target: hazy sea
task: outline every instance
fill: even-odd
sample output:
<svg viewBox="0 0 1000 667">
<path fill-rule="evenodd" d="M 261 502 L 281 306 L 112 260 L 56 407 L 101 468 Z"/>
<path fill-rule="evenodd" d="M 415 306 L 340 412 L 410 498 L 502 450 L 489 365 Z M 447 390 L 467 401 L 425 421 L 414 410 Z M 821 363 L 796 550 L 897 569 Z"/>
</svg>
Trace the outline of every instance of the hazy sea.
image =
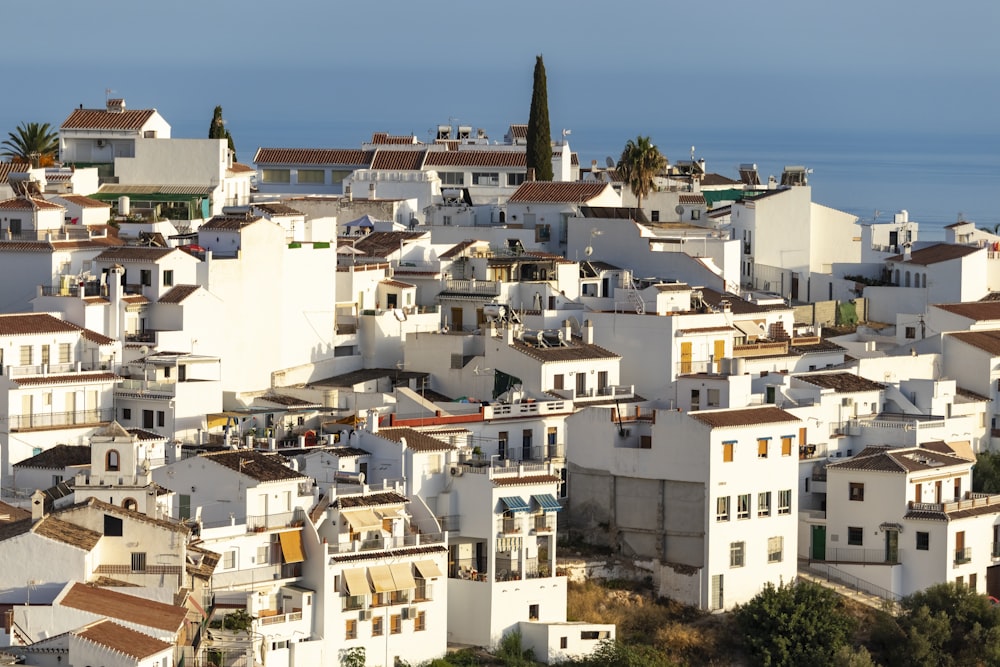
<svg viewBox="0 0 1000 667">
<path fill-rule="evenodd" d="M 736 179 L 740 163 L 756 163 L 763 182 L 770 174 L 779 179 L 785 165 L 801 165 L 812 170 L 809 179 L 815 202 L 871 220 L 890 221 L 894 213 L 907 210 L 910 220 L 920 223 L 920 240 L 942 240 L 944 227 L 962 218 L 991 229 L 1000 223 L 1000 134 L 970 134 L 953 127 L 934 132 L 857 130 L 712 128 L 706 130 L 651 127 L 643 130 L 670 160 L 689 159 L 693 145 L 695 158 L 705 159 L 708 171 Z M 258 147 L 298 147 L 357 148 L 376 131 L 404 134 L 413 133 L 426 142 L 429 130 L 383 124 L 374 127 L 360 121 L 349 123 L 310 123 L 232 127 L 240 161 L 250 162 Z M 595 159 L 603 167 L 608 156 L 616 160 L 627 140 L 636 136 L 611 125 L 591 128 L 575 127 L 567 138 L 585 168 Z M 491 139 L 501 140 L 508 126 L 485 127 Z M 200 136 L 195 127 L 190 134 L 175 126 L 174 136 Z"/>
</svg>

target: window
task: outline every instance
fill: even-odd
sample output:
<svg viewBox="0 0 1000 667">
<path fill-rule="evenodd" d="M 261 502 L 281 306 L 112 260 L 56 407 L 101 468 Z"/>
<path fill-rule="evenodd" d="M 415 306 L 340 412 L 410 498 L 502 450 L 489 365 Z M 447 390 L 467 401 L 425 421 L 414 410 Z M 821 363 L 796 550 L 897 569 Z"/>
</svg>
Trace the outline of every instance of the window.
<svg viewBox="0 0 1000 667">
<path fill-rule="evenodd" d="M 864 501 L 864 483 L 859 483 L 851 482 L 849 485 L 849 499 L 852 501 Z"/>
<path fill-rule="evenodd" d="M 745 542 L 739 541 L 741 542 L 732 542 L 730 545 L 730 568 L 743 567 L 744 565 Z"/>
<path fill-rule="evenodd" d="M 325 171 L 321 169 L 297 169 L 297 182 L 301 184 L 325 184 Z"/>
<path fill-rule="evenodd" d="M 768 454 L 768 448 L 769 438 L 759 438 L 757 442 L 758 442 L 758 458 L 767 458 Z"/>
<path fill-rule="evenodd" d="M 163 286 L 173 286 L 174 282 L 173 270 L 163 270 Z"/>
<path fill-rule="evenodd" d="M 120 470 L 120 456 L 118 450 L 111 449 L 106 453 L 105 462 L 105 469 L 109 472 L 115 472 Z"/>
<path fill-rule="evenodd" d="M 131 572 L 145 572 L 146 568 L 146 558 L 147 554 L 144 552 L 133 552 L 131 555 Z"/>
<path fill-rule="evenodd" d="M 165 427 L 165 411 L 156 411 L 157 425 L 159 427 Z"/>
<path fill-rule="evenodd" d="M 560 638 L 560 648 L 565 650 L 568 646 L 568 637 L 564 636 Z"/>
<path fill-rule="evenodd" d="M 916 532 L 916 549 L 925 551 L 929 550 L 929 532 Z"/>
<path fill-rule="evenodd" d="M 131 421 L 132 417 L 132 412 L 131 408 L 122 408 L 122 419 L 125 421 Z"/>
<path fill-rule="evenodd" d="M 539 620 L 539 604 L 530 604 L 529 607 L 529 621 L 535 621 Z"/>
<path fill-rule="evenodd" d="M 345 639 L 352 640 L 357 638 L 357 621 L 354 619 L 347 619 L 345 626 Z"/>
<path fill-rule="evenodd" d="M 714 407 L 720 407 L 721 403 L 720 396 L 720 391 L 717 389 L 713 389 L 709 388 L 707 391 L 707 407 L 711 408 Z"/>
<path fill-rule="evenodd" d="M 439 172 L 438 173 L 442 185 L 464 185 L 464 172 Z"/>
<path fill-rule="evenodd" d="M 554 389 L 559 390 L 564 389 L 564 374 L 556 374 L 553 379 L 553 383 Z"/>
<path fill-rule="evenodd" d="M 152 271 L 148 269 L 140 269 L 140 284 L 144 286 L 150 286 L 152 283 Z"/>
<path fill-rule="evenodd" d="M 507 173 L 507 185 L 516 187 L 524 183 L 526 179 L 526 173 Z"/>
<path fill-rule="evenodd" d="M 750 515 L 751 494 L 742 494 L 738 496 L 737 509 L 737 519 L 747 519 Z"/>
<path fill-rule="evenodd" d="M 576 372 L 576 396 L 585 396 L 587 391 L 587 378 L 586 373 L 582 372 Z"/>
<path fill-rule="evenodd" d="M 224 569 L 236 569 L 236 550 L 230 550 L 225 552 L 223 565 Z"/>
<path fill-rule="evenodd" d="M 104 536 L 123 536 L 123 520 L 120 518 L 105 514 L 104 517 Z"/>
<path fill-rule="evenodd" d="M 701 216 L 701 210 L 699 209 L 693 209 L 691 212 L 691 219 L 694 220 L 699 220 Z"/>
<path fill-rule="evenodd" d="M 290 183 L 290 169 L 263 169 L 261 174 L 263 183 Z"/>
<path fill-rule="evenodd" d="M 771 512 L 771 492 L 771 491 L 758 493 L 758 517 L 763 517 L 770 516 Z"/>
<path fill-rule="evenodd" d="M 138 505 L 136 500 L 132 498 L 125 498 L 122 503 L 122 507 L 127 510 L 134 511 L 138 511 Z"/>
<path fill-rule="evenodd" d="M 651 449 L 652 445 L 652 437 L 649 435 L 640 435 L 640 448 L 645 449 Z"/>
<path fill-rule="evenodd" d="M 372 636 L 382 636 L 384 632 L 384 616 L 377 616 L 372 618 Z"/>
<path fill-rule="evenodd" d="M 424 611 L 419 611 L 416 615 L 414 622 L 414 631 L 424 631 L 426 628 L 426 616 Z"/>
<path fill-rule="evenodd" d="M 863 546 L 863 527 L 848 527 L 848 544 L 852 546 Z"/>
<path fill-rule="evenodd" d="M 143 410 L 143 428 L 149 429 L 153 429 L 154 419 L 154 412 L 151 410 Z"/>
<path fill-rule="evenodd" d="M 472 175 L 472 185 L 480 185 L 495 186 L 499 185 L 499 173 L 493 172 L 474 172 Z"/>
<path fill-rule="evenodd" d="M 264 564 L 269 564 L 269 555 L 270 547 L 269 543 L 264 545 L 258 546 L 255 560 L 255 564 L 259 565 Z"/>
<path fill-rule="evenodd" d="M 783 537 L 779 536 L 775 537 L 768 538 L 768 563 L 772 563 L 781 562 L 783 558 Z"/>
<path fill-rule="evenodd" d="M 651 219 L 650 217 L 651 222 L 659 222 L 660 220 L 660 211 L 658 210 L 652 210 L 651 213 Z"/>
<path fill-rule="evenodd" d="M 730 521 L 730 496 L 724 496 L 717 499 L 716 521 Z"/>
<path fill-rule="evenodd" d="M 32 364 L 33 356 L 33 350 L 32 346 L 28 345 L 20 346 L 20 365 L 27 366 Z"/>
<path fill-rule="evenodd" d="M 60 343 L 59 346 L 59 363 L 65 364 L 70 363 L 71 344 L 67 343 Z"/>
<path fill-rule="evenodd" d="M 905 327 L 905 339 L 916 339 L 916 327 Z"/>
<path fill-rule="evenodd" d="M 792 489 L 779 491 L 778 511 L 778 515 L 787 515 L 791 513 L 791 507 Z"/>
<path fill-rule="evenodd" d="M 399 634 L 402 632 L 401 615 L 399 614 L 393 614 L 390 618 L 390 634 Z"/>
<path fill-rule="evenodd" d="M 790 456 L 792 452 L 792 443 L 794 436 L 788 435 L 790 436 L 781 436 L 781 456 Z"/>
<path fill-rule="evenodd" d="M 498 432 L 498 440 L 497 444 L 498 448 L 497 454 L 501 460 L 506 459 L 508 446 L 508 432 Z"/>
<path fill-rule="evenodd" d="M 729 441 L 727 442 L 723 442 L 723 462 L 732 462 L 733 460 L 735 441 Z"/>
</svg>

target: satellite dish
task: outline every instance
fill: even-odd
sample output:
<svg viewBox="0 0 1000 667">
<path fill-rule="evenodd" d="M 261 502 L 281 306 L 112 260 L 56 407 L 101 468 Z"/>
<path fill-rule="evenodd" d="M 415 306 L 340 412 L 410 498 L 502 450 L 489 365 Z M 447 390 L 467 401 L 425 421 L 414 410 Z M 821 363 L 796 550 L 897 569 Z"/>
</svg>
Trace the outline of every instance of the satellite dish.
<svg viewBox="0 0 1000 667">
<path fill-rule="evenodd" d="M 683 215 L 685 211 L 684 207 L 681 205 L 677 205 L 675 208 L 675 212 L 679 215 Z"/>
<path fill-rule="evenodd" d="M 615 168 L 615 164 L 616 164 L 613 158 L 607 155 L 606 160 L 606 164 L 607 168 Z"/>
<path fill-rule="evenodd" d="M 588 257 L 592 255 L 593 251 L 593 250 L 592 246 L 586 246 L 584 250 L 584 254 Z"/>
</svg>

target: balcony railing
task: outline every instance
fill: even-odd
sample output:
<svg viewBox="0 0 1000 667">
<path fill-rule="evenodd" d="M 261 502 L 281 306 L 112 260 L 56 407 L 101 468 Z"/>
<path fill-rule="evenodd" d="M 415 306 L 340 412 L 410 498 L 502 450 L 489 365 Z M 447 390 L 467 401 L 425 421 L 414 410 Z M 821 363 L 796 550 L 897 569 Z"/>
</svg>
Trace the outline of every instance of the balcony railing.
<svg viewBox="0 0 1000 667">
<path fill-rule="evenodd" d="M 449 292 L 478 295 L 487 296 L 499 296 L 501 289 L 501 281 L 465 280 L 445 280 L 445 291 Z"/>
<path fill-rule="evenodd" d="M 971 562 L 972 558 L 971 553 L 971 547 L 967 547 L 955 550 L 955 555 L 954 562 L 955 566 Z"/>
<path fill-rule="evenodd" d="M 271 513 L 264 515 L 253 515 L 247 516 L 246 524 L 248 532 L 261 532 L 265 530 L 272 529 L 290 527 L 297 525 L 302 525 L 305 519 L 304 511 L 297 509 L 291 512 Z"/>
<path fill-rule="evenodd" d="M 11 431 L 21 430 L 70 427 L 77 426 L 90 426 L 111 421 L 114 417 L 114 408 L 105 408 L 92 410 L 83 410 L 72 412 L 42 413 L 36 413 L 25 415 L 10 415 L 8 423 Z"/>
<path fill-rule="evenodd" d="M 372 551 L 386 551 L 396 549 L 423 545 L 443 543 L 446 539 L 447 533 L 418 533 L 395 537 L 386 537 L 370 540 L 355 540 L 347 542 L 330 543 L 326 546 L 328 555 L 332 555 Z"/>
<path fill-rule="evenodd" d="M 163 382 L 147 381 L 139 379 L 122 379 L 116 386 L 117 389 L 130 392 L 156 394 L 172 396 L 176 395 L 176 382 Z"/>
<path fill-rule="evenodd" d="M 297 611 L 278 615 L 268 616 L 263 616 L 259 619 L 260 625 L 273 625 L 302 620 L 302 611 Z"/>
<path fill-rule="evenodd" d="M 505 534 L 519 534 L 522 530 L 522 523 L 519 518 L 510 518 L 506 517 L 499 520 L 498 523 L 498 532 L 501 532 Z"/>
<path fill-rule="evenodd" d="M 556 518 L 547 514 L 543 515 L 534 516 L 534 528 L 536 532 L 552 532 L 556 530 Z"/>
<path fill-rule="evenodd" d="M 177 575 L 182 574 L 184 570 L 182 566 L 148 564 L 142 569 L 135 569 L 129 564 L 100 564 L 95 570 L 95 574 L 110 575 L 148 574 L 155 575 Z"/>
<path fill-rule="evenodd" d="M 857 547 L 827 548 L 825 562 L 832 562 L 872 564 L 895 565 L 899 563 L 898 554 L 891 554 L 886 552 L 886 549 L 872 549 Z"/>
</svg>

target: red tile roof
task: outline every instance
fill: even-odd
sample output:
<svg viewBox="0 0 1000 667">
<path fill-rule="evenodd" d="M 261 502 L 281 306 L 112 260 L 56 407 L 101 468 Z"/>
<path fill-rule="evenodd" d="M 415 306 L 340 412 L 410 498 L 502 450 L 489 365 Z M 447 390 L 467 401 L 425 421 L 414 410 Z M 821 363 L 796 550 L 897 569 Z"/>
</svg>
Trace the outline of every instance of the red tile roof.
<svg viewBox="0 0 1000 667">
<path fill-rule="evenodd" d="M 979 301 L 977 302 L 969 302 L 949 304 L 935 304 L 934 307 L 967 318 L 978 321 L 1000 319 L 1000 301 Z"/>
<path fill-rule="evenodd" d="M 383 132 L 374 132 L 370 143 L 382 145 L 415 145 L 420 143 L 415 135 L 393 135 Z"/>
<path fill-rule="evenodd" d="M 445 166 L 480 167 L 509 167 L 522 168 L 526 167 L 526 154 L 522 151 L 476 150 L 465 150 L 461 151 L 429 151 L 424 164 L 428 167 Z"/>
<path fill-rule="evenodd" d="M 852 373 L 842 372 L 830 372 L 795 376 L 800 380 L 818 387 L 833 389 L 837 393 L 847 393 L 878 390 L 883 389 L 885 385 Z"/>
<path fill-rule="evenodd" d="M 75 332 L 81 329 L 77 326 L 46 313 L 19 313 L 17 314 L 0 314 L 0 335 L 31 335 L 47 333 L 62 333 Z"/>
<path fill-rule="evenodd" d="M 412 450 L 423 452 L 453 450 L 454 446 L 444 441 L 437 439 L 430 434 L 421 432 L 411 428 L 400 427 L 398 428 L 384 428 L 380 429 L 377 435 L 387 440 L 400 443 L 405 439 L 407 447 Z"/>
<path fill-rule="evenodd" d="M 61 205 L 42 199 L 30 197 L 16 197 L 16 198 L 0 201 L 0 209 L 5 210 L 50 210 L 65 209 Z"/>
<path fill-rule="evenodd" d="M 343 165 L 364 168 L 368 167 L 372 162 L 375 151 L 369 150 L 343 149 L 302 149 L 280 148 L 259 148 L 253 162 L 258 165 L 294 165 L 301 164 L 324 165 Z"/>
<path fill-rule="evenodd" d="M 533 181 L 523 183 L 508 199 L 508 203 L 585 203 L 601 195 L 609 185 L 601 183 L 559 182 L 551 182 Z"/>
<path fill-rule="evenodd" d="M 420 170 L 423 164 L 425 152 L 414 150 L 409 151 L 401 150 L 383 150 L 377 151 L 373 160 L 370 168 L 374 170 Z"/>
<path fill-rule="evenodd" d="M 179 632 L 187 614 L 187 609 L 110 590 L 92 587 L 79 583 L 74 583 L 59 602 L 60 605 L 108 617 L 173 633 Z"/>
<path fill-rule="evenodd" d="M 234 162 L 228 170 L 231 174 L 248 173 L 253 173 L 257 171 L 253 166 L 242 163 Z"/>
<path fill-rule="evenodd" d="M 214 217 L 199 227 L 199 231 L 208 230 L 238 231 L 250 225 L 263 219 L 261 216 L 227 216 L 221 215 Z"/>
<path fill-rule="evenodd" d="M 154 262 L 174 251 L 181 252 L 173 248 L 146 247 L 136 246 L 119 246 L 104 251 L 95 258 L 96 261 L 121 262 Z"/>
<path fill-rule="evenodd" d="M 89 385 L 90 384 L 101 382 L 116 382 L 121 378 L 113 373 L 107 372 L 98 374 L 90 373 L 78 373 L 59 375 L 19 376 L 12 379 L 15 384 L 20 387 L 27 386 L 38 386 L 72 384 L 84 383 Z"/>
<path fill-rule="evenodd" d="M 753 408 L 692 412 L 689 416 L 714 428 L 752 426 L 762 424 L 777 423 L 800 422 L 799 418 L 790 413 L 775 407 Z"/>
<path fill-rule="evenodd" d="M 905 255 L 897 255 L 886 259 L 887 262 L 905 263 L 926 266 L 967 256 L 983 249 L 978 247 L 942 243 L 912 251 L 909 259 L 905 259 Z"/>
<path fill-rule="evenodd" d="M 9 162 L 0 162 L 0 183 L 6 183 L 8 178 L 11 173 L 27 173 L 31 167 L 29 163 Z"/>
<path fill-rule="evenodd" d="M 535 475 L 533 476 L 521 476 L 495 477 L 492 481 L 494 486 L 509 486 L 561 482 L 560 477 L 553 475 Z"/>
<path fill-rule="evenodd" d="M 130 629 L 106 619 L 104 619 L 75 632 L 76 636 L 104 647 L 139 660 L 143 660 L 161 652 L 171 649 L 173 645 L 140 632 Z"/>
<path fill-rule="evenodd" d="M 178 304 L 182 302 L 187 298 L 193 294 L 199 289 L 199 285 L 176 285 L 162 296 L 157 303 L 165 303 Z"/>
<path fill-rule="evenodd" d="M 124 110 L 120 112 L 110 112 L 105 109 L 75 109 L 61 125 L 61 130 L 85 129 L 131 130 L 136 131 L 140 130 L 156 113 L 156 109 L 134 110 Z"/>
<path fill-rule="evenodd" d="M 1000 330 L 980 330 L 978 331 L 970 331 L 950 333 L 944 334 L 955 339 L 984 351 L 994 356 L 1000 356 Z"/>
<path fill-rule="evenodd" d="M 252 450 L 238 450 L 201 454 L 204 458 L 241 473 L 260 482 L 267 482 L 297 479 L 301 479 L 305 476 L 293 470 L 284 464 L 285 460 L 281 455 L 266 454 Z"/>
<path fill-rule="evenodd" d="M 111 208 L 110 203 L 102 201 L 81 195 L 71 194 L 64 194 L 57 197 L 60 199 L 84 208 Z"/>
</svg>

